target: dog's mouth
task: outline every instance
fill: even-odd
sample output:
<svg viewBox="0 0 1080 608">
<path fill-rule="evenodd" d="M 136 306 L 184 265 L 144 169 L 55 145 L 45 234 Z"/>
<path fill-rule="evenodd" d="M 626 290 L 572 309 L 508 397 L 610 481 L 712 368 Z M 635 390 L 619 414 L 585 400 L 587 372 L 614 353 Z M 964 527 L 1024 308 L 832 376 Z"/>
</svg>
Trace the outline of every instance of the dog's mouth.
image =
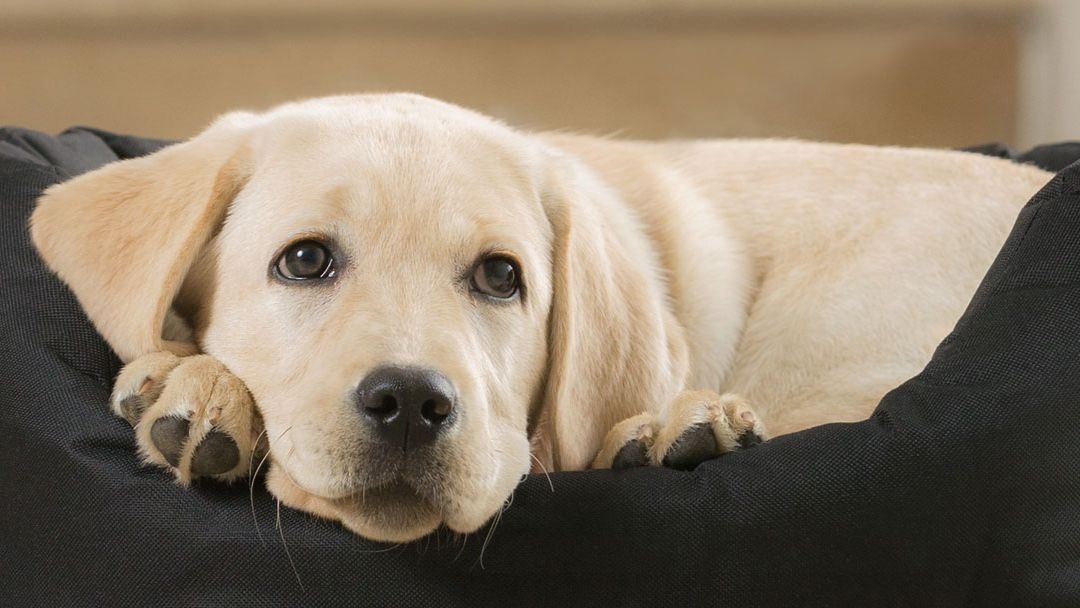
<svg viewBox="0 0 1080 608">
<path fill-rule="evenodd" d="M 385 484 L 356 491 L 345 496 L 329 498 L 317 495 L 303 488 L 280 466 L 271 467 L 267 480 L 267 488 L 286 505 L 338 521 L 351 531 L 371 540 L 386 542 L 408 542 L 422 537 L 434 531 L 444 520 L 443 510 L 430 497 L 419 491 L 403 479 L 397 478 Z"/>
<path fill-rule="evenodd" d="M 503 507 L 526 472 L 528 461 L 527 442 L 522 434 L 519 444 L 499 445 L 500 451 L 483 460 L 470 452 L 421 453 L 412 459 L 379 452 L 335 453 L 331 459 L 316 451 L 317 458 L 306 459 L 306 452 L 289 452 L 293 457 L 282 463 L 272 457 L 267 477 L 267 488 L 285 505 L 339 522 L 350 531 L 371 540 L 396 543 L 412 541 L 428 535 L 441 526 L 460 534 L 470 534 L 481 528 Z"/>
</svg>

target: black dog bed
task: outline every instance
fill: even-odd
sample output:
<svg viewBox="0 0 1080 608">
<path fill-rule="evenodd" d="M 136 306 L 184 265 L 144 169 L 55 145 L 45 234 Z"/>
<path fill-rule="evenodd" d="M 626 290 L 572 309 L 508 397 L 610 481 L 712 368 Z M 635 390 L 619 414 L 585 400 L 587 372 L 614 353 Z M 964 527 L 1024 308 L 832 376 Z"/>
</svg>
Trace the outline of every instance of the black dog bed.
<svg viewBox="0 0 1080 608">
<path fill-rule="evenodd" d="M 522 483 L 496 525 L 466 537 L 443 532 L 414 543 L 392 547 L 364 541 L 336 525 L 277 505 L 260 485 L 177 487 L 166 473 L 137 465 L 130 426 L 107 412 L 106 399 L 119 362 L 91 326 L 68 291 L 44 269 L 28 242 L 26 222 L 38 193 L 51 184 L 113 160 L 148 153 L 165 143 L 76 128 L 56 138 L 10 128 L 0 132 L 0 537 L 0 606 L 246 605 L 454 606 L 458 605 L 1003 606 L 1080 606 L 1080 163 L 1063 170 L 1026 206 L 966 313 L 923 372 L 887 395 L 869 421 L 817 427 L 707 462 L 690 472 L 646 468 L 531 476 Z M 1047 148 L 1035 160 L 1059 165 L 1077 149 Z"/>
</svg>

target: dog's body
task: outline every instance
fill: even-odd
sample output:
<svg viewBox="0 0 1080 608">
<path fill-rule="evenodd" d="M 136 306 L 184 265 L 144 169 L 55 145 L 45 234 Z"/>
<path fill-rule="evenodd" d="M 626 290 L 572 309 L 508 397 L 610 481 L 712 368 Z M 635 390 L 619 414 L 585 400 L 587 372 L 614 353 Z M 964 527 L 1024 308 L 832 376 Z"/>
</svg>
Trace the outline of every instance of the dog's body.
<svg viewBox="0 0 1080 608">
<path fill-rule="evenodd" d="M 201 474 L 229 480 L 247 474 L 265 422 L 271 463 L 268 486 L 285 503 L 336 519 L 372 539 L 412 539 L 443 523 L 460 532 L 478 528 L 501 506 L 532 461 L 545 470 L 649 463 L 683 467 L 755 440 L 827 422 L 864 419 L 884 393 L 918 371 L 953 325 L 1006 235 L 1019 208 L 1050 176 L 1036 169 L 964 153 L 772 141 L 640 143 L 566 135 L 520 133 L 470 112 L 412 95 L 309 100 L 262 115 L 230 115 L 193 140 L 146 158 L 113 165 L 48 191 L 33 219 L 34 239 L 47 262 L 70 284 L 98 328 L 128 364 L 117 381 L 113 407 L 136 425 L 139 445 L 148 461 L 172 468 L 183 482 Z M 311 276 L 286 277 L 313 255 L 334 261 Z M 114 266 L 131 255 L 139 265 Z"/>
<path fill-rule="evenodd" d="M 958 152 L 785 141 L 721 141 L 651 144 L 556 136 L 553 143 L 590 165 L 640 220 L 640 233 L 658 259 L 657 281 L 666 281 L 672 310 L 684 331 L 690 357 L 689 388 L 714 388 L 743 395 L 763 417 L 771 434 L 783 434 L 827 422 L 863 420 L 886 392 L 919 371 L 960 315 L 1012 225 L 1019 208 L 1050 176 L 1037 169 Z"/>
</svg>

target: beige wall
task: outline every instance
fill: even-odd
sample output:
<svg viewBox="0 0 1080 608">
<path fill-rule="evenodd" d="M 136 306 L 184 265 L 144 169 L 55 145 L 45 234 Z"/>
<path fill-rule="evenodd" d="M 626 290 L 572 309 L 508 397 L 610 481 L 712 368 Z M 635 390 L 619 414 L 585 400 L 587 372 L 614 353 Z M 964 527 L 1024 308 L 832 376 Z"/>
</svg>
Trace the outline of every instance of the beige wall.
<svg viewBox="0 0 1080 608">
<path fill-rule="evenodd" d="M 87 3 L 12 0 L 0 13 L 0 70 L 0 122 L 53 131 L 76 123 L 167 138 L 192 134 L 218 113 L 234 107 L 258 108 L 297 97 L 369 90 L 414 90 L 469 105 L 527 127 L 571 129 L 643 137 L 728 136 L 791 136 L 875 143 L 951 146 L 995 140 L 1015 141 L 1018 121 L 1018 56 L 1027 3 L 1003 0 L 828 2 L 787 1 L 767 3 L 686 0 L 678 4 L 638 1 L 500 3 L 489 1 L 368 3 L 276 1 L 259 10 L 254 2 L 175 1 Z"/>
<path fill-rule="evenodd" d="M 1020 110 L 1019 141 L 1024 145 L 1067 139 L 1080 140 L 1080 0 L 1042 0 L 1027 22 L 1021 46 L 1020 79 Z"/>
</svg>

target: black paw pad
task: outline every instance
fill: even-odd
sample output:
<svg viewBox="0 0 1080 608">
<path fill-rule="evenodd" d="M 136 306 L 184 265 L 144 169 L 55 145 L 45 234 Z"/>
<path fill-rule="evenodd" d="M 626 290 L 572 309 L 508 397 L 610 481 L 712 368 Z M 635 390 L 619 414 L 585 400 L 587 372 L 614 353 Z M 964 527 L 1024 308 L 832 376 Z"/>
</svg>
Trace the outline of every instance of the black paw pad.
<svg viewBox="0 0 1080 608">
<path fill-rule="evenodd" d="M 628 442 L 618 451 L 613 460 L 611 467 L 613 469 L 622 469 L 646 466 L 648 463 L 647 453 L 648 447 L 640 440 L 635 439 Z"/>
<path fill-rule="evenodd" d="M 131 395 L 121 400 L 119 405 L 123 416 L 130 424 L 135 425 L 141 417 L 146 405 L 145 401 L 138 395 Z"/>
<path fill-rule="evenodd" d="M 763 439 L 756 433 L 752 430 L 748 430 L 738 438 L 738 444 L 740 448 L 751 448 L 763 442 Z"/>
<path fill-rule="evenodd" d="M 687 428 L 679 437 L 664 456 L 662 463 L 666 467 L 681 470 L 689 470 L 706 460 L 714 457 L 720 452 L 710 424 L 702 423 Z"/>
<path fill-rule="evenodd" d="M 239 461 L 239 452 L 236 442 L 227 434 L 217 430 L 211 430 L 196 448 L 192 457 L 191 468 L 192 474 L 200 476 L 215 475 L 227 472 L 235 467 Z"/>
<path fill-rule="evenodd" d="M 169 464 L 174 467 L 178 466 L 179 462 L 189 429 L 189 423 L 188 419 L 172 416 L 161 418 L 154 422 L 150 432 L 151 440 L 155 446 L 161 453 Z"/>
</svg>

